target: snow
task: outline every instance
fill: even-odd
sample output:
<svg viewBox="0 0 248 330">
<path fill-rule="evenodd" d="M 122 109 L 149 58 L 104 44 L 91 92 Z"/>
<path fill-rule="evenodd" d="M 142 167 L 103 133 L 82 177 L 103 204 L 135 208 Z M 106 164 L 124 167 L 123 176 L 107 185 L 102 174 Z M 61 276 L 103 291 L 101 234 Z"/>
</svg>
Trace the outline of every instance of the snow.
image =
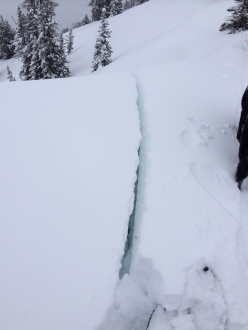
<svg viewBox="0 0 248 330">
<path fill-rule="evenodd" d="M 1 168 L 3 187 L 1 217 L 6 220 L 1 224 L 1 266 L 2 302 L 0 318 L 4 330 L 29 329 L 149 330 L 239 330 L 248 328 L 248 268 L 247 181 L 240 194 L 234 179 L 235 170 L 238 162 L 238 146 L 236 130 L 240 114 L 240 100 L 248 80 L 248 33 L 229 34 L 218 31 L 227 15 L 226 9 L 234 5 L 232 0 L 151 0 L 108 20 L 111 33 L 110 43 L 114 51 L 111 64 L 90 74 L 95 43 L 100 22 L 95 22 L 74 30 L 75 39 L 74 50 L 69 57 L 72 78 L 57 81 L 3 83 L 1 103 Z M 139 167 L 137 202 L 133 215 L 135 223 L 132 248 L 127 254 L 131 263 L 129 273 L 118 279 L 128 226 L 128 219 L 133 210 L 134 185 L 138 163 Z M 0 61 L 0 81 L 6 81 L 8 64 L 17 79 L 20 65 L 16 58 L 8 61 Z M 137 152 L 140 142 L 138 106 L 142 139 L 138 160 Z"/>
<path fill-rule="evenodd" d="M 220 26 L 227 14 L 226 9 L 233 5 L 233 1 L 229 0 L 218 0 L 214 2 L 211 0 L 205 0 L 201 1 L 195 0 L 150 0 L 141 6 L 137 6 L 124 12 L 120 15 L 115 16 L 108 19 L 110 32 L 112 31 L 110 41 L 113 51 L 112 64 L 98 70 L 97 74 L 101 73 L 127 71 L 131 72 L 135 72 L 141 68 L 162 64 L 177 62 L 193 59 L 203 56 L 209 56 L 217 49 L 222 49 L 231 37 L 218 31 Z M 68 57 L 71 74 L 73 76 L 89 75 L 92 70 L 92 64 L 94 48 L 99 28 L 100 22 L 94 22 L 73 30 L 75 36 L 73 53 Z M 8 64 L 16 79 L 19 75 L 19 69 L 21 65 L 17 60 L 6 61 L 0 61 L 0 81 L 7 81 L 7 75 L 5 71 Z M 226 57 L 231 56 L 225 51 Z M 211 20 L 207 19 L 211 16 Z"/>
<path fill-rule="evenodd" d="M 143 103 L 141 110 L 146 119 L 142 127 L 143 140 L 141 146 L 141 160 L 140 170 L 143 174 L 143 178 L 139 178 L 137 205 L 134 236 L 138 238 L 134 241 L 131 275 L 147 292 L 151 300 L 161 305 L 168 311 L 185 311 L 189 309 L 194 318 L 195 329 L 215 329 L 226 326 L 226 319 L 223 315 L 228 312 L 228 329 L 242 328 L 248 321 L 247 286 L 248 282 L 247 265 L 239 245 L 238 237 L 241 226 L 239 210 L 239 191 L 233 178 L 237 159 L 236 131 L 231 128 L 236 125 L 233 114 L 238 100 L 238 90 L 243 67 L 241 55 L 238 49 L 233 51 L 231 66 L 222 61 L 222 52 L 213 53 L 211 60 L 203 58 L 193 62 L 185 62 L 139 70 L 138 81 L 141 86 L 140 97 Z M 217 283 L 212 284 L 213 297 L 204 294 L 207 285 L 202 282 L 200 298 L 197 293 L 196 281 L 200 281 L 204 266 L 209 267 Z M 187 279 L 186 272 L 197 266 L 198 275 L 195 279 L 191 292 L 187 292 Z M 219 281 L 224 292 L 220 293 Z M 204 316 L 209 308 L 207 320 Z M 142 276 L 142 271 L 149 275 Z M 228 77 L 222 75 L 224 71 Z"/>
<path fill-rule="evenodd" d="M 106 321 L 101 325 L 100 329 L 116 330 L 137 329 L 146 329 L 148 321 L 153 309 L 153 305 L 141 288 L 132 279 L 128 274 L 125 274 L 118 286 L 115 294 L 114 301 L 113 309 L 106 319 Z"/>
<path fill-rule="evenodd" d="M 113 300 L 126 238 L 128 220 L 133 208 L 133 192 L 138 162 L 138 151 L 140 139 L 139 120 L 136 102 L 137 93 L 134 79 L 127 74 L 102 77 L 80 78 L 33 82 L 3 83 L 1 102 L 1 134 L 0 143 L 1 165 L 1 198 L 0 216 L 1 220 L 0 259 L 1 266 L 0 277 L 0 328 L 5 330 L 50 329 L 94 329 L 105 319 L 105 315 Z"/>
</svg>

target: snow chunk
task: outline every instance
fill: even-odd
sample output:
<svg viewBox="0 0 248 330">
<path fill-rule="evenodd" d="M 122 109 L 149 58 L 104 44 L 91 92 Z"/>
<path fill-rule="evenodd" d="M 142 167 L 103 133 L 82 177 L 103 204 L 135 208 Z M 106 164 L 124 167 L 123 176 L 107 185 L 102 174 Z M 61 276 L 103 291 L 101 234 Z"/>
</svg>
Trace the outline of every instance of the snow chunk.
<svg viewBox="0 0 248 330">
<path fill-rule="evenodd" d="M 146 293 L 133 281 L 129 275 L 125 274 L 121 280 L 116 290 L 113 308 L 106 321 L 102 326 L 101 329 L 112 330 L 134 330 L 145 329 L 147 325 L 154 306 L 149 299 Z"/>
<path fill-rule="evenodd" d="M 1 199 L 0 214 L 1 221 L 0 258 L 0 329 L 23 330 L 32 329 L 38 330 L 51 329 L 61 330 L 76 329 L 94 329 L 104 320 L 113 300 L 126 238 L 129 218 L 133 208 L 134 193 L 140 138 L 136 83 L 132 77 L 126 74 L 57 80 L 28 82 L 1 83 L 2 95 L 0 102 L 0 129 L 1 133 L 0 146 Z"/>
</svg>

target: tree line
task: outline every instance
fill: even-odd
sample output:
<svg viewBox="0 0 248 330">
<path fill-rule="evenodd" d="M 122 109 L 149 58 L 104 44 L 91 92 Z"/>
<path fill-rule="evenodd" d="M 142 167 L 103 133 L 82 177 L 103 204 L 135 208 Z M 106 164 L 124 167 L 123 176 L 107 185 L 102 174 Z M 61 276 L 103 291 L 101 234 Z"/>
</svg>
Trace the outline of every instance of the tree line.
<svg viewBox="0 0 248 330">
<path fill-rule="evenodd" d="M 241 31 L 245 31 L 248 30 L 248 0 L 235 0 L 236 5 L 226 10 L 231 13 L 231 16 L 226 19 L 226 22 L 223 23 L 220 28 L 220 31 L 223 31 L 228 30 L 230 35 L 231 34 Z"/>
<path fill-rule="evenodd" d="M 101 23 L 97 39 L 93 56 L 92 71 L 96 71 L 99 66 L 105 66 L 112 62 L 111 55 L 113 52 L 109 42 L 111 32 L 108 28 L 107 18 L 121 14 L 125 10 L 148 1 L 149 0 L 108 0 L 90 0 L 89 4 L 92 8 L 91 13 L 91 21 L 86 14 L 82 21 L 73 24 L 72 28 L 65 30 L 60 33 L 58 24 L 55 20 L 55 10 L 58 5 L 54 0 L 24 0 L 18 8 L 17 13 L 16 29 L 15 29 L 0 15 L 0 59 L 9 59 L 15 56 L 23 63 L 19 75 L 21 80 L 33 80 L 59 78 L 64 78 L 70 76 L 67 57 L 73 50 L 73 28 L 85 25 L 95 21 L 101 20 Z M 8 66 L 7 71 L 9 81 L 16 81 Z M 68 32 L 65 41 L 63 37 L 63 32 Z"/>
<path fill-rule="evenodd" d="M 100 21 L 103 8 L 106 10 L 106 18 L 114 16 L 120 14 L 124 11 L 138 5 L 140 5 L 150 0 L 123 0 L 110 0 L 90 0 L 89 4 L 88 4 L 91 8 L 92 6 L 91 13 L 91 20 L 86 13 L 85 17 L 82 20 L 72 24 L 71 30 L 72 29 L 76 29 L 77 28 L 85 25 L 90 23 L 94 21 Z M 68 32 L 71 28 L 65 27 L 62 32 L 64 33 Z"/>
<path fill-rule="evenodd" d="M 86 14 L 82 21 L 73 24 L 72 28 L 61 31 L 69 33 L 64 41 L 63 34 L 58 33 L 58 24 L 55 20 L 55 10 L 58 5 L 54 0 L 24 0 L 17 10 L 17 20 L 15 29 L 11 26 L 7 20 L 0 16 L 0 59 L 9 59 L 15 55 L 22 63 L 20 74 L 21 80 L 34 80 L 69 77 L 70 73 L 68 65 L 67 55 L 71 53 L 73 49 L 73 29 L 90 23 L 96 21 L 101 20 L 101 24 L 94 51 L 92 68 L 95 72 L 99 66 L 105 66 L 111 63 L 111 55 L 113 52 L 109 42 L 111 31 L 108 30 L 108 24 L 106 18 L 121 14 L 123 11 L 148 1 L 149 0 L 115 0 L 90 0 L 89 5 L 91 8 L 91 21 Z M 248 0 L 235 0 L 236 5 L 228 9 L 231 14 L 221 26 L 220 31 L 229 30 L 229 33 L 233 33 L 248 30 Z M 16 81 L 8 66 L 7 71 L 9 81 Z"/>
</svg>

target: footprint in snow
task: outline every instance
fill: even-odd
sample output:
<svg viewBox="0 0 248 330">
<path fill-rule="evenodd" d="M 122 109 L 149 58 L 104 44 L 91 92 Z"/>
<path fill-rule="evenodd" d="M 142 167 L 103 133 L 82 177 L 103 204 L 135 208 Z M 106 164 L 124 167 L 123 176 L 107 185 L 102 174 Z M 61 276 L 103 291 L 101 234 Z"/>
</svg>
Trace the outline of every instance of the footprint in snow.
<svg viewBox="0 0 248 330">
<path fill-rule="evenodd" d="M 190 149 L 195 149 L 200 146 L 202 146 L 206 147 L 211 139 L 213 138 L 211 126 L 202 121 L 200 121 L 196 118 L 188 118 L 185 123 L 180 135 L 181 144 Z"/>
<path fill-rule="evenodd" d="M 199 118 L 188 118 L 184 124 L 180 134 L 180 139 L 183 146 L 189 149 L 195 149 L 199 147 L 207 147 L 212 139 L 217 135 L 223 135 L 227 134 L 231 132 L 236 134 L 236 128 L 230 125 L 231 124 L 226 124 L 222 126 L 212 126 L 203 121 L 198 119 Z"/>
</svg>

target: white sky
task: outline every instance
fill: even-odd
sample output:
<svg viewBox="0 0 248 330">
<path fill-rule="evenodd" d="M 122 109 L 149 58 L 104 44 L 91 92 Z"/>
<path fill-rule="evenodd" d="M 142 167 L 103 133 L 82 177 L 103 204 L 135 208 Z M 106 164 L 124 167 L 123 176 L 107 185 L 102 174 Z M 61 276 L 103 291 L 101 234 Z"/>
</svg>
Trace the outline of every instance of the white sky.
<svg viewBox="0 0 248 330">
<path fill-rule="evenodd" d="M 57 18 L 57 22 L 63 27 L 71 26 L 72 23 L 82 20 L 85 14 L 90 14 L 90 7 L 88 7 L 89 0 L 56 0 L 59 4 L 56 10 Z M 0 0 L 0 14 L 5 18 L 10 19 L 11 15 L 16 18 L 17 7 L 23 0 Z M 13 25 L 12 21 L 9 22 Z"/>
</svg>

